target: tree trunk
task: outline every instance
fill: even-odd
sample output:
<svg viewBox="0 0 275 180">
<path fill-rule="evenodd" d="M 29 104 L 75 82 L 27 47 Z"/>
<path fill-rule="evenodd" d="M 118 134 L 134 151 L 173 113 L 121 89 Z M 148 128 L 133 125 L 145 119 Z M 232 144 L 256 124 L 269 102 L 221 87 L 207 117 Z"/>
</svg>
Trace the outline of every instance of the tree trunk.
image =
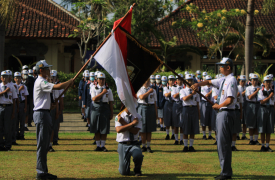
<svg viewBox="0 0 275 180">
<path fill-rule="evenodd" d="M 249 78 L 249 73 L 252 73 L 252 69 L 253 53 L 253 49 L 254 23 L 254 19 L 253 21 L 254 15 L 254 8 L 255 0 L 248 0 L 247 9 L 246 30 L 245 28 L 245 67 L 246 77 Z"/>
<path fill-rule="evenodd" d="M 0 25 L 0 71 L 1 73 L 4 69 L 4 55 L 5 39 L 5 27 L 4 25 Z"/>
</svg>

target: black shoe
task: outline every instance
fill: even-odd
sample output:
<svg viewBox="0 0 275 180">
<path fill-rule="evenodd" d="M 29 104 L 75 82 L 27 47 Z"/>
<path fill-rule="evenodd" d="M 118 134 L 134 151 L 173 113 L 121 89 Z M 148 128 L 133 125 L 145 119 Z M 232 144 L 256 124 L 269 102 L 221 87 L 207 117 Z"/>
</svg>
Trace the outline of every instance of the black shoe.
<svg viewBox="0 0 275 180">
<path fill-rule="evenodd" d="M 5 151 L 8 150 L 4 147 L 0 147 L 0 151 Z"/>
<path fill-rule="evenodd" d="M 208 139 L 210 140 L 214 140 L 216 139 L 211 136 L 209 136 Z"/>
<path fill-rule="evenodd" d="M 95 142 L 94 140 L 93 145 L 96 145 L 96 141 Z"/>
<path fill-rule="evenodd" d="M 139 143 L 139 145 L 142 145 L 142 140 L 140 140 Z"/>
<path fill-rule="evenodd" d="M 87 131 L 90 131 L 90 127 L 88 127 Z"/>
<path fill-rule="evenodd" d="M 177 140 L 176 139 L 174 145 L 178 145 L 179 144 Z"/>
<path fill-rule="evenodd" d="M 250 139 L 249 145 L 255 145 L 255 141 L 251 140 Z"/>
<path fill-rule="evenodd" d="M 82 114 L 82 119 L 84 119 L 84 116 Z"/>
<path fill-rule="evenodd" d="M 237 136 L 237 140 L 240 140 L 240 136 Z"/>
<path fill-rule="evenodd" d="M 135 176 L 137 177 L 142 176 L 142 173 L 140 172 L 135 172 Z"/>
<path fill-rule="evenodd" d="M 86 127 L 88 127 L 88 123 L 87 122 Z"/>
<path fill-rule="evenodd" d="M 175 138 L 174 133 L 171 137 L 171 140 L 174 140 Z"/>
<path fill-rule="evenodd" d="M 143 146 L 142 149 L 141 147 L 142 152 L 146 152 L 147 150 L 147 148 Z"/>
<path fill-rule="evenodd" d="M 212 145 L 217 145 L 217 141 L 214 141 L 216 142 Z"/>
<path fill-rule="evenodd" d="M 257 141 L 259 140 L 255 141 L 254 140 L 255 145 L 262 145 Z"/>
<path fill-rule="evenodd" d="M 20 145 L 18 143 L 14 142 L 12 142 L 12 145 Z"/>
<path fill-rule="evenodd" d="M 267 150 L 268 149 L 264 146 L 262 146 L 260 150 L 262 152 L 266 152 Z"/>
<path fill-rule="evenodd" d="M 203 136 L 202 140 L 203 138 L 203 140 L 207 140 L 206 136 Z"/>
<path fill-rule="evenodd" d="M 152 153 L 153 153 L 153 152 L 150 147 L 147 147 L 147 152 Z"/>
<path fill-rule="evenodd" d="M 227 179 L 231 179 L 231 176 L 226 176 L 218 175 L 220 176 L 216 176 L 215 179 L 216 180 L 222 179 L 223 180 Z"/>
<path fill-rule="evenodd" d="M 24 127 L 24 131 L 28 131 L 30 130 L 26 127 Z"/>
<path fill-rule="evenodd" d="M 189 151 L 192 152 L 196 152 L 196 151 L 193 146 L 189 146 Z"/>
<path fill-rule="evenodd" d="M 53 142 L 53 145 L 59 145 L 58 142 Z"/>
<path fill-rule="evenodd" d="M 165 140 L 169 140 L 170 139 L 170 135 L 169 137 L 168 133 L 165 139 Z"/>
<path fill-rule="evenodd" d="M 32 127 L 32 124 L 30 123 L 28 123 L 28 127 Z"/>
<path fill-rule="evenodd" d="M 51 179 L 57 179 L 57 176 L 47 173 L 43 173 L 41 174 L 37 174 L 36 179 L 42 180 Z"/>
<path fill-rule="evenodd" d="M 240 139 L 243 140 L 247 140 L 249 139 L 245 136 L 244 136 Z"/>
<path fill-rule="evenodd" d="M 92 140 L 95 140 L 95 136 L 94 136 Z"/>
<path fill-rule="evenodd" d="M 88 119 L 84 118 L 84 122 L 87 122 L 87 120 Z"/>
<path fill-rule="evenodd" d="M 180 145 L 183 145 L 184 144 L 182 139 L 180 142 Z"/>
<path fill-rule="evenodd" d="M 185 146 L 184 145 L 183 152 L 188 152 L 188 148 L 189 147 Z"/>
<path fill-rule="evenodd" d="M 49 148 L 49 152 L 55 152 L 55 151 L 52 147 L 51 145 Z"/>
<path fill-rule="evenodd" d="M 231 149 L 233 151 L 238 151 L 238 149 L 234 146 L 232 146 Z"/>
<path fill-rule="evenodd" d="M 273 151 L 270 147 L 266 147 L 266 150 L 269 152 L 273 152 Z"/>
<path fill-rule="evenodd" d="M 97 146 L 98 147 L 94 150 L 97 151 L 102 151 L 102 148 Z"/>
<path fill-rule="evenodd" d="M 160 127 L 160 124 L 157 124 L 157 127 Z"/>
<path fill-rule="evenodd" d="M 101 147 L 102 151 L 104 152 L 108 152 L 108 151 L 105 147 Z"/>
<path fill-rule="evenodd" d="M 166 128 L 164 126 L 162 131 L 166 131 Z"/>
</svg>

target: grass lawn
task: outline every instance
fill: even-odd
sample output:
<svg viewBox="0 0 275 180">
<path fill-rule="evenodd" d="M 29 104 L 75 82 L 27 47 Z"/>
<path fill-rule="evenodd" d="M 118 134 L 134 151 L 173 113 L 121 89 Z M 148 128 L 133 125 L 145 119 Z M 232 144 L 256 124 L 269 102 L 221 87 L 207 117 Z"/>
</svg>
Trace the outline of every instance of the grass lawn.
<svg viewBox="0 0 275 180">
<path fill-rule="evenodd" d="M 117 142 L 115 141 L 116 133 L 110 134 L 106 143 L 106 147 L 110 152 L 94 152 L 95 145 L 91 145 L 93 141 L 90 133 L 76 133 L 72 134 L 64 133 L 60 135 L 59 146 L 54 146 L 55 152 L 48 154 L 48 168 L 50 173 L 57 175 L 59 179 L 134 179 L 134 176 L 121 176 L 118 171 L 118 163 Z M 175 142 L 171 140 L 162 140 L 166 137 L 164 133 L 154 133 L 151 147 L 154 153 L 144 153 L 144 159 L 142 167 L 143 176 L 136 178 L 141 179 L 211 179 L 220 173 L 220 169 L 216 147 L 213 140 L 201 140 L 202 135 L 197 135 L 194 144 L 194 148 L 198 151 L 193 153 L 182 153 L 183 145 L 171 145 Z M 261 146 L 257 145 L 251 146 L 247 140 L 239 140 L 236 146 L 240 151 L 238 152 L 233 152 L 233 157 L 232 161 L 234 178 L 239 179 L 275 179 L 275 153 L 259 152 Z M 9 152 L 0 152 L 0 179 L 34 179 L 36 175 L 36 138 L 35 133 L 26 133 L 26 141 L 17 141 L 21 145 L 12 147 L 13 151 Z M 275 135 L 272 135 L 271 148 L 275 150 Z M 134 174 L 133 169 L 134 165 L 131 161 L 131 173 Z"/>
</svg>

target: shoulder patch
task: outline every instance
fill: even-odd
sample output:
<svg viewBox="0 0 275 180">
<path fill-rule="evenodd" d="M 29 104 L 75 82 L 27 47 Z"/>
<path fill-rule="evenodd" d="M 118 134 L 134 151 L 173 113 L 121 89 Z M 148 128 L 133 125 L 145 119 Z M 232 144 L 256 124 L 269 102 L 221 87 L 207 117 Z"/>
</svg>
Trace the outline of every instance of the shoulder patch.
<svg viewBox="0 0 275 180">
<path fill-rule="evenodd" d="M 49 83 L 47 82 L 49 81 L 44 81 L 45 84 Z"/>
<path fill-rule="evenodd" d="M 118 121 L 118 117 L 116 115 L 115 120 L 116 121 Z"/>
</svg>

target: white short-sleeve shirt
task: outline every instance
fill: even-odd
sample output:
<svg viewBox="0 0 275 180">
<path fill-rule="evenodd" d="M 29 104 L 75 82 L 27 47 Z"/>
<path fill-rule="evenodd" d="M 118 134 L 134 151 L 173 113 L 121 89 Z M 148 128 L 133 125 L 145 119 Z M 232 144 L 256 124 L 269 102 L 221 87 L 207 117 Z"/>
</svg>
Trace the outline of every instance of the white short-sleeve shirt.
<svg viewBox="0 0 275 180">
<path fill-rule="evenodd" d="M 201 89 L 201 93 L 204 95 L 208 94 L 212 89 L 212 86 L 207 87 L 209 86 L 202 86 Z M 206 100 L 204 100 L 206 99 L 202 97 L 203 102 L 204 101 L 208 101 Z M 211 97 L 211 96 L 212 95 L 208 96 Z"/>
<path fill-rule="evenodd" d="M 243 92 L 241 88 L 238 87 L 238 91 L 240 94 L 240 96 L 237 97 L 236 106 L 237 104 L 237 109 L 240 109 L 240 103 L 243 103 L 243 96 L 241 94 Z"/>
<path fill-rule="evenodd" d="M 212 101 L 215 103 L 217 103 L 217 100 L 213 97 L 218 96 L 219 91 L 218 88 L 214 87 L 212 87 Z"/>
<path fill-rule="evenodd" d="M 119 142 L 125 142 L 130 141 L 130 132 L 128 131 L 124 131 L 126 132 L 117 133 L 116 141 Z M 121 113 L 121 117 L 127 122 L 128 125 L 130 123 L 126 117 L 127 113 L 124 111 L 125 112 Z M 142 127 L 142 123 L 141 119 L 138 118 L 138 124 L 134 127 L 137 128 L 141 129 Z M 122 125 L 122 124 L 118 122 L 118 118 L 116 115 L 115 122 L 115 127 L 123 126 Z M 137 141 L 138 139 L 139 134 L 138 132 L 135 136 L 134 134 L 134 141 Z M 131 122 L 136 118 L 132 115 L 131 118 Z"/>
<path fill-rule="evenodd" d="M 176 87 L 172 87 L 172 89 L 171 96 L 174 101 L 179 101 L 180 100 L 179 96 L 178 98 L 174 98 L 173 96 L 178 93 L 180 92 L 180 90 L 184 88 L 182 84 L 182 86 L 177 85 Z"/>
<path fill-rule="evenodd" d="M 152 87 L 145 88 L 144 86 L 142 87 L 141 87 L 137 93 L 138 103 L 145 104 L 147 104 L 145 101 L 146 100 L 141 100 L 139 97 L 139 96 L 144 94 L 150 90 L 151 88 Z M 157 97 L 156 92 L 153 88 L 153 92 L 148 95 L 148 104 L 152 104 L 153 104 L 157 101 Z"/>
<path fill-rule="evenodd" d="M 18 87 L 17 89 L 17 84 L 12 82 L 9 83 L 13 86 L 13 90 L 15 94 L 19 94 Z"/>
<path fill-rule="evenodd" d="M 1 86 L 0 91 L 1 92 L 3 92 L 5 88 L 3 87 L 6 86 L 6 90 L 8 88 L 10 88 L 9 92 L 7 92 L 7 99 L 4 93 L 1 97 L 0 95 L 0 104 L 13 104 L 13 99 L 14 99 L 18 98 L 13 84 L 9 83 L 8 82 L 5 86 L 3 83 L 3 81 L 0 86 Z"/>
<path fill-rule="evenodd" d="M 53 83 L 49 83 L 47 80 L 40 76 L 39 75 L 34 84 L 34 92 L 33 96 L 34 104 L 34 111 L 36 110 L 43 109 L 50 110 L 51 104 L 51 99 L 50 94 L 52 91 L 54 85 Z"/>
<path fill-rule="evenodd" d="M 174 86 L 170 86 L 168 87 L 164 87 L 163 90 L 163 95 L 164 95 L 166 100 L 170 100 L 168 99 L 170 98 L 165 96 L 166 93 L 170 93 L 170 91 L 172 95 L 172 87 Z"/>
<path fill-rule="evenodd" d="M 237 81 L 233 74 L 230 74 L 226 76 L 226 77 L 218 79 L 211 80 L 213 86 L 218 87 L 219 87 L 219 92 L 218 97 L 220 93 L 221 95 L 219 104 L 221 104 L 229 97 L 233 97 L 234 99 L 232 103 L 229 106 L 225 107 L 221 107 L 221 109 L 235 109 L 235 104 L 237 100 L 237 94 L 238 90 L 237 85 Z M 223 88 L 221 88 L 222 86 L 223 83 Z"/>
<path fill-rule="evenodd" d="M 246 96 L 246 100 L 250 102 L 254 102 L 258 101 L 256 102 L 260 101 L 257 99 L 258 97 L 257 98 L 258 94 L 253 98 L 250 100 L 248 99 L 248 95 L 249 96 L 254 93 L 257 89 L 257 88 L 261 88 L 259 86 L 255 86 L 255 87 L 251 85 L 252 86 L 248 86 L 246 89 L 245 96 Z"/>
<path fill-rule="evenodd" d="M 28 96 L 29 94 L 29 93 L 26 86 L 24 84 L 20 84 L 18 85 L 16 84 L 18 90 L 20 90 L 18 89 L 22 86 L 24 86 L 24 89 L 23 89 L 19 92 L 21 96 L 21 100 L 24 101 L 25 100 L 25 96 Z"/>
<path fill-rule="evenodd" d="M 102 96 L 102 102 L 109 102 L 114 101 L 113 96 L 112 90 L 109 88 L 108 90 L 107 88 L 107 93 Z M 91 93 L 91 97 L 94 97 L 98 95 L 102 92 L 101 90 L 102 88 L 102 90 L 106 88 L 106 86 L 105 85 L 101 87 L 102 86 L 96 85 L 98 86 L 93 86 Z M 100 102 L 100 100 L 99 100 L 95 102 Z"/>
<path fill-rule="evenodd" d="M 193 90 L 191 88 L 185 87 L 187 88 L 181 89 L 180 94 L 180 99 L 181 99 L 183 103 L 181 104 L 184 106 L 188 106 L 192 105 L 193 106 L 197 106 L 197 102 L 200 102 L 200 96 L 196 93 L 197 94 L 193 95 L 193 98 L 190 98 L 186 101 L 185 102 L 182 98 L 187 96 L 191 94 Z"/>
<path fill-rule="evenodd" d="M 258 99 L 259 101 L 263 100 L 269 96 L 264 96 L 263 91 L 263 89 L 261 89 L 260 91 L 259 89 L 258 95 Z M 273 92 L 273 98 L 272 96 L 269 100 L 269 105 L 274 105 L 275 92 Z M 268 92 L 272 91 L 271 90 L 270 88 Z M 267 91 L 265 87 L 264 90 L 265 91 Z M 265 104 L 262 105 L 266 105 L 267 101 Z"/>
</svg>

